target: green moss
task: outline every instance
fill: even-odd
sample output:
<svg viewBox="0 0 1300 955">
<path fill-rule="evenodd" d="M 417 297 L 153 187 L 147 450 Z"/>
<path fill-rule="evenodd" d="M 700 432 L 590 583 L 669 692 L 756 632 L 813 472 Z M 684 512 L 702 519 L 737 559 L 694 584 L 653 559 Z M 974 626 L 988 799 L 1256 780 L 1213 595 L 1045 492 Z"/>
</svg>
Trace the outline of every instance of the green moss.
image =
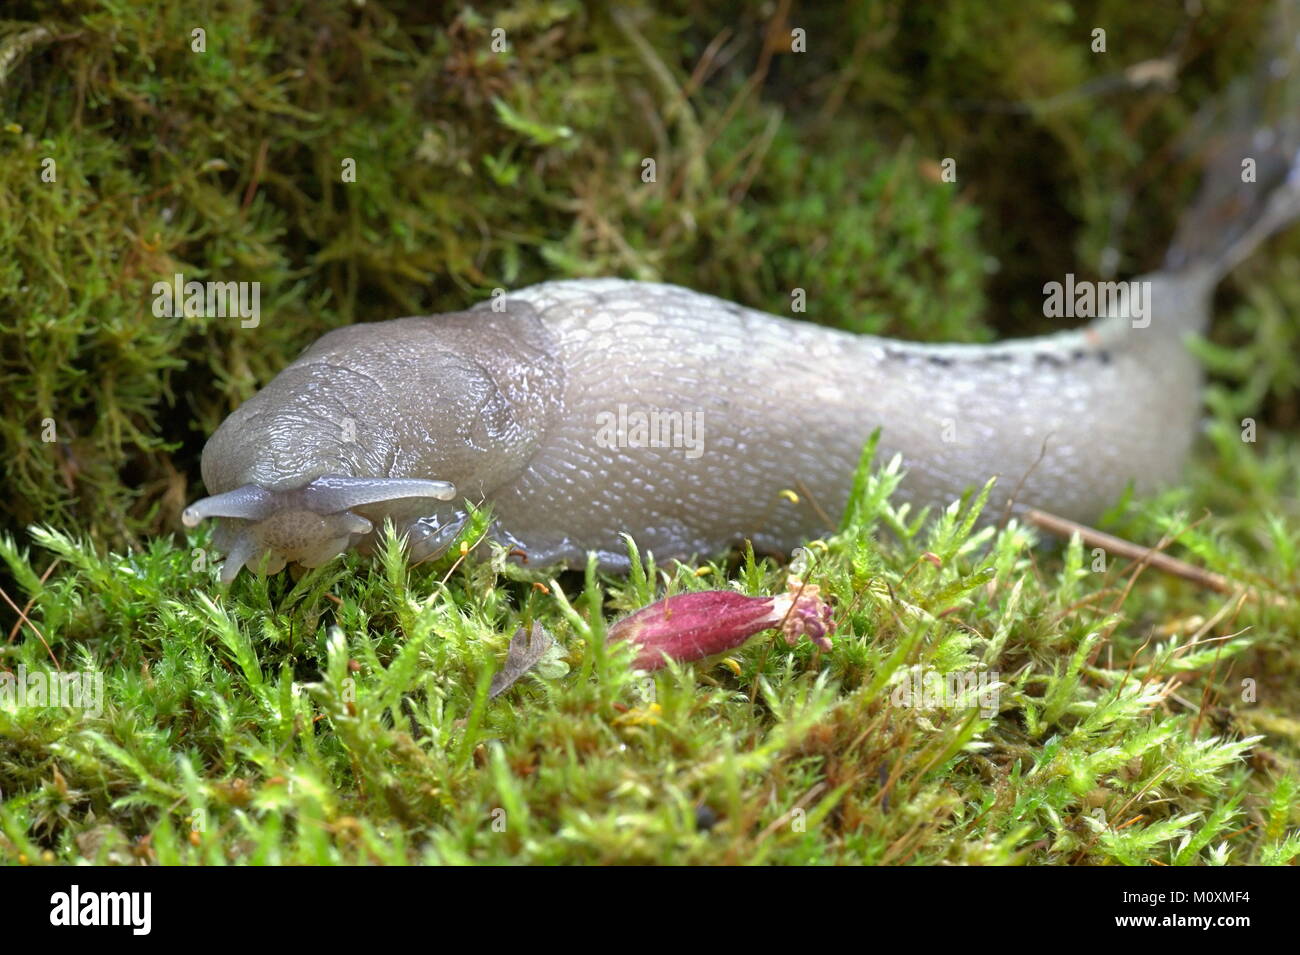
<svg viewBox="0 0 1300 955">
<path fill-rule="evenodd" d="M 217 595 L 213 570 L 163 541 L 131 556 L 103 556 L 49 529 L 36 534 L 41 549 L 62 559 L 66 570 L 39 585 L 36 564 L 3 541 L 0 555 L 32 592 L 42 639 L 23 639 L 9 651 L 10 665 L 104 673 L 104 711 L 0 706 L 0 859 L 192 862 L 431 862 L 1124 863 L 1284 862 L 1295 856 L 1296 732 L 1286 732 L 1268 661 L 1295 651 L 1274 635 L 1295 628 L 1299 610 L 1247 602 L 1236 610 L 1230 640 L 1197 638 L 1202 595 L 1158 580 L 1118 599 L 1119 569 L 1098 570 L 1076 542 L 1053 573 L 1037 576 L 1024 529 L 974 531 L 978 499 L 920 526 L 888 503 L 897 468 L 872 471 L 867 457 L 843 532 L 814 548 L 808 577 L 836 603 L 838 632 L 831 654 L 763 639 L 738 654 L 736 667 L 671 668 L 648 682 L 630 670 L 628 649 L 603 643 L 604 615 L 643 604 L 655 591 L 704 589 L 733 569 L 713 564 L 615 579 L 504 580 L 492 558 L 408 571 L 395 539 L 372 565 L 351 558 L 301 577 L 240 578 L 228 595 Z M 569 666 L 548 677 L 530 676 L 491 703 L 486 692 L 510 633 L 533 618 L 554 632 Z M 934 702 L 909 690 L 922 673 L 985 673 L 992 696 Z M 751 594 L 779 590 L 785 570 L 750 558 L 735 573 Z M 1241 674 L 1261 681 L 1259 705 L 1236 703 Z M 1256 563 L 1264 578 L 1286 571 L 1278 554 Z M 1267 754 L 1273 773 L 1250 768 L 1246 753 Z M 877 543 L 875 529 L 895 528 L 894 543 Z"/>
</svg>

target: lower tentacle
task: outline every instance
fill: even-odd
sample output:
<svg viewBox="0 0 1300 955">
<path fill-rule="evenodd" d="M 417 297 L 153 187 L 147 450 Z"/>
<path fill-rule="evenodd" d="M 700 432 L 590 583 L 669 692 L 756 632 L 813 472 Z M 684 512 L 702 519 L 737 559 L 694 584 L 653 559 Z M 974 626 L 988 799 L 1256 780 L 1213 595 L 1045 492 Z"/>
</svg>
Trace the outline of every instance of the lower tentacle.
<svg viewBox="0 0 1300 955">
<path fill-rule="evenodd" d="M 220 579 L 223 584 L 230 584 L 235 578 L 242 567 L 251 562 L 258 549 L 257 544 L 250 534 L 240 533 L 229 547 L 226 558 L 221 567 Z"/>
<path fill-rule="evenodd" d="M 412 564 L 434 559 L 445 553 L 463 529 L 468 521 L 468 515 L 464 510 L 459 510 L 449 517 L 437 516 L 429 516 L 418 519 L 406 527 L 405 532 L 408 539 L 409 559 Z"/>
</svg>

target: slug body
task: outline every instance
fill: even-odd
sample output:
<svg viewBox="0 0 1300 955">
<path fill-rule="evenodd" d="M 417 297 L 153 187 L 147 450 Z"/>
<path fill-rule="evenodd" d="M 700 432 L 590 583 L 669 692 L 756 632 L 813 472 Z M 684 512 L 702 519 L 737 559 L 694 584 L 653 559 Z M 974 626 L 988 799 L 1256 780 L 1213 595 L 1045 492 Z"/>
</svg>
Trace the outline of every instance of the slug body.
<svg viewBox="0 0 1300 955">
<path fill-rule="evenodd" d="M 676 286 L 611 279 L 557 281 L 526 288 L 464 312 L 344 327 L 324 335 L 224 422 L 204 449 L 201 472 L 211 495 L 184 510 L 185 525 L 220 517 L 216 543 L 228 553 L 221 577 L 229 582 L 243 565 L 274 572 L 291 561 L 314 567 L 351 547 L 373 548 L 386 518 L 408 535 L 414 560 L 442 552 L 465 524 L 468 503 L 488 502 L 496 519 L 491 534 L 535 567 L 582 564 L 592 551 L 607 569 L 626 566 L 625 532 L 661 559 L 714 555 L 748 538 L 759 551 L 784 552 L 837 526 L 863 446 L 878 428 L 883 461 L 900 454 L 906 474 L 898 493 L 916 506 L 942 505 L 998 476 L 985 515 L 1036 506 L 1085 522 L 1098 517 L 1131 483 L 1140 494 L 1178 477 L 1197 429 L 1201 375 L 1185 341 L 1208 324 L 1211 293 L 1220 278 L 1265 238 L 1300 215 L 1299 133 L 1280 138 L 1269 189 L 1243 191 L 1235 170 L 1206 189 L 1170 253 L 1171 269 L 1138 278 L 1146 304 L 1138 320 L 1114 314 L 1077 331 L 988 346 L 921 345 L 852 334 L 771 315 Z"/>
<path fill-rule="evenodd" d="M 1149 275 L 1153 311 L 1148 325 L 1111 317 L 1080 331 L 992 346 L 920 345 L 852 334 L 774 316 L 676 286 L 610 279 L 545 282 L 464 313 L 351 326 L 324 335 L 222 424 L 203 452 L 203 477 L 213 495 L 186 511 L 187 524 L 209 515 L 223 518 L 218 541 L 229 553 L 227 580 L 245 563 L 274 571 L 290 560 L 313 566 L 352 546 L 372 546 L 386 517 L 408 534 L 417 560 L 445 549 L 466 520 L 465 499 L 491 503 L 496 539 L 525 553 L 531 566 L 581 563 L 592 550 L 607 568 L 626 564 L 625 532 L 661 558 L 712 555 L 749 538 L 760 551 L 783 552 L 832 529 L 844 508 L 861 450 L 877 427 L 884 457 L 900 454 L 907 473 L 899 493 L 919 505 L 941 505 L 998 475 L 988 513 L 1034 504 L 1083 521 L 1096 517 L 1132 481 L 1141 492 L 1178 476 L 1196 430 L 1200 374 L 1183 337 L 1206 322 L 1211 284 L 1203 275 L 1176 277 Z"/>
<path fill-rule="evenodd" d="M 1141 491 L 1176 477 L 1189 449 L 1199 411 L 1199 372 L 1182 339 L 1188 317 L 1198 325 L 1208 312 L 1203 288 L 1161 278 L 1166 303 L 1179 296 L 1179 322 L 1155 319 L 1143 330 L 1120 318 L 1079 332 L 990 347 L 916 345 L 856 335 L 773 316 L 674 286 L 607 280 L 546 283 L 508 296 L 508 306 L 536 316 L 550 336 L 565 379 L 557 384 L 561 405 L 527 470 L 489 495 L 504 536 L 540 562 L 581 562 L 593 550 L 605 566 L 626 561 L 621 531 L 662 557 L 709 556 L 749 538 L 760 551 L 784 553 L 838 524 L 864 444 L 878 427 L 884 460 L 901 453 L 906 476 L 899 493 L 919 505 L 946 505 L 968 488 L 1000 475 L 989 512 L 995 516 L 1020 482 L 1017 503 L 1050 507 L 1075 519 L 1095 518 L 1133 480 Z"/>
</svg>

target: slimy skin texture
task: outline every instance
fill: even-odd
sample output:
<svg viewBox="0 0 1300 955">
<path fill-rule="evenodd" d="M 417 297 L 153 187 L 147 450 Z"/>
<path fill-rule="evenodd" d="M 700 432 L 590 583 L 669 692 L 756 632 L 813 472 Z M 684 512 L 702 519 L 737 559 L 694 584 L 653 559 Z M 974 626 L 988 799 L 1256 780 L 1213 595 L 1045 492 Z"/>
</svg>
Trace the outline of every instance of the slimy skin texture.
<svg viewBox="0 0 1300 955">
<path fill-rule="evenodd" d="M 711 556 L 749 538 L 759 551 L 783 553 L 834 528 L 843 510 L 863 446 L 879 427 L 882 461 L 899 452 L 907 473 L 899 494 L 917 505 L 945 505 L 995 474 L 1001 477 L 987 512 L 996 517 L 1023 478 L 1016 504 L 1041 506 L 1078 520 L 1094 519 L 1133 481 L 1140 493 L 1177 477 L 1187 456 L 1199 414 L 1200 372 L 1184 345 L 1185 330 L 1202 325 L 1208 313 L 1208 286 L 1152 276 L 1153 301 L 1177 311 L 1156 314 L 1144 330 L 1116 318 L 1081 332 L 994 346 L 918 345 L 842 332 L 763 313 L 675 286 L 607 280 L 547 283 L 517 292 L 506 301 L 529 304 L 553 338 L 556 356 L 566 372 L 559 413 L 525 472 L 490 496 L 502 530 L 537 562 L 578 563 L 592 550 L 606 567 L 625 566 L 624 530 L 661 557 Z M 620 406 L 702 414 L 702 453 L 693 459 L 681 448 L 603 448 L 593 439 L 600 416 Z"/>
<path fill-rule="evenodd" d="M 534 567 L 583 564 L 591 552 L 610 570 L 626 566 L 625 532 L 661 559 L 713 556 L 747 539 L 760 551 L 783 553 L 837 526 L 864 443 L 879 428 L 881 461 L 900 454 L 906 473 L 899 494 L 917 506 L 942 506 L 996 476 L 985 519 L 1033 506 L 1084 522 L 1093 521 L 1131 484 L 1139 494 L 1178 478 L 1197 430 L 1201 376 L 1185 339 L 1205 329 L 1216 282 L 1271 235 L 1300 219 L 1300 54 L 1293 27 L 1281 24 L 1245 97 L 1225 94 L 1200 196 L 1184 218 L 1166 258 L 1167 270 L 1139 277 L 1146 305 L 1071 332 L 990 346 L 920 345 L 851 334 L 764 313 L 677 286 L 612 279 L 557 281 L 519 290 L 464 312 L 346 327 L 323 336 L 223 423 L 203 450 L 202 474 L 210 495 L 182 512 L 187 527 L 218 517 L 217 545 L 227 552 L 221 579 L 231 581 L 242 566 L 274 573 L 290 561 L 314 567 L 351 547 L 373 548 L 387 518 L 408 536 L 413 560 L 442 552 L 465 524 L 468 502 L 491 504 L 494 537 Z M 640 433 L 638 416 L 672 416 L 668 432 Z M 1257 179 L 1242 178 L 1242 156 L 1258 159 Z"/>
<path fill-rule="evenodd" d="M 761 552 L 784 553 L 833 529 L 843 511 L 861 450 L 875 429 L 881 429 L 880 461 L 901 453 L 906 473 L 899 494 L 916 505 L 942 506 L 998 475 L 986 515 L 1035 505 L 1083 522 L 1094 519 L 1132 483 L 1140 494 L 1178 477 L 1197 429 L 1201 375 L 1184 339 L 1206 323 L 1214 278 L 1206 270 L 1149 275 L 1151 312 L 1146 328 L 1122 318 L 1103 319 L 1080 331 L 989 346 L 921 345 L 843 332 L 764 313 L 677 286 L 612 279 L 557 281 L 526 288 L 466 312 L 351 326 L 324 335 L 224 422 L 203 450 L 202 473 L 211 496 L 186 510 L 185 523 L 219 516 L 218 544 L 230 554 L 221 576 L 230 581 L 243 564 L 273 572 L 290 560 L 314 567 L 349 547 L 373 548 L 386 517 L 408 536 L 414 560 L 445 550 L 465 520 L 465 499 L 492 505 L 494 539 L 527 555 L 528 566 L 581 565 L 591 551 L 608 570 L 626 567 L 625 532 L 661 559 L 713 556 L 747 539 Z M 673 412 L 698 425 L 693 452 L 677 427 L 677 446 L 650 446 L 627 432 L 612 442 L 608 425 L 621 412 Z"/>
</svg>

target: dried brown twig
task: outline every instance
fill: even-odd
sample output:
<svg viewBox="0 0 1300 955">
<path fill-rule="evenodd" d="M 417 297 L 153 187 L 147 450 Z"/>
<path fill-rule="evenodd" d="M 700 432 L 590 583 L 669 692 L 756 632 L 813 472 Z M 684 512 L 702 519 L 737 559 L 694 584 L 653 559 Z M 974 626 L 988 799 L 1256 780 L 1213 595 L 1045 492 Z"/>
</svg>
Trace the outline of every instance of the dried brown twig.
<svg viewBox="0 0 1300 955">
<path fill-rule="evenodd" d="M 1242 590 L 1242 585 L 1221 574 L 1199 567 L 1164 553 L 1154 547 L 1146 547 L 1042 510 L 1030 509 L 1025 512 L 1026 520 L 1040 529 L 1066 539 L 1078 534 L 1085 546 L 1099 548 L 1112 555 L 1128 559 L 1189 581 L 1218 593 L 1229 594 Z M 1269 594 L 1265 599 L 1277 606 L 1286 606 L 1289 602 L 1279 594 Z M 1253 587 L 1246 591 L 1251 597 L 1259 597 L 1259 592 Z"/>
</svg>

